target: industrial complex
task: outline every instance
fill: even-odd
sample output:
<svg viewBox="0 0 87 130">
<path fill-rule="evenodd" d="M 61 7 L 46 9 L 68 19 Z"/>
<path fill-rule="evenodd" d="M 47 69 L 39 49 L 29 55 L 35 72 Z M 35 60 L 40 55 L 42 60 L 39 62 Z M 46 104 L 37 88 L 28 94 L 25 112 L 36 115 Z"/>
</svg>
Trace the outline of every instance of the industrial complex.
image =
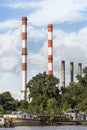
<svg viewBox="0 0 87 130">
<path fill-rule="evenodd" d="M 27 100 L 27 91 L 26 87 L 27 81 L 27 17 L 22 17 L 22 91 L 21 89 L 22 95 L 22 100 Z M 52 75 L 53 73 L 53 26 L 52 24 L 48 24 L 48 75 Z M 65 74 L 66 76 L 65 71 L 65 62 L 63 59 L 61 62 L 61 71 L 62 79 L 61 84 L 62 82 L 62 87 L 65 87 Z M 70 62 L 70 82 L 73 82 L 74 80 L 74 63 L 72 62 Z M 78 74 L 81 75 L 82 75 L 82 63 L 78 63 Z"/>
</svg>

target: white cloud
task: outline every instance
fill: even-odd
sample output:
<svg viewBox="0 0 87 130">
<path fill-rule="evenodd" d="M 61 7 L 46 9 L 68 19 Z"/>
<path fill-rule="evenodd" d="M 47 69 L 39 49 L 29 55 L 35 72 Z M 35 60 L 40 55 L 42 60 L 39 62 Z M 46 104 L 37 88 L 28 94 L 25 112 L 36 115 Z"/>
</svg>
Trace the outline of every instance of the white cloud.
<svg viewBox="0 0 87 130">
<path fill-rule="evenodd" d="M 28 35 L 27 36 L 29 43 L 31 41 L 35 41 L 33 42 L 44 39 L 46 36 L 47 32 L 43 27 L 41 28 L 36 29 L 32 26 L 29 25 L 27 31 L 28 29 L 27 34 L 30 34 Z"/>
<path fill-rule="evenodd" d="M 21 77 L 20 79 L 21 75 L 15 75 L 15 72 L 14 74 L 10 73 L 7 73 L 3 74 L 5 73 L 0 73 L 0 93 L 2 93 L 6 91 L 7 91 L 11 92 L 12 96 L 16 99 L 21 99 Z"/>
<path fill-rule="evenodd" d="M 6 5 L 6 2 L 3 6 L 16 9 L 16 8 L 21 9 L 26 9 L 30 10 L 29 9 L 33 8 L 33 11 L 29 11 L 28 16 L 30 22 L 34 25 L 43 26 L 43 25 L 47 25 L 49 23 L 58 23 L 69 22 L 82 21 L 87 19 L 86 14 L 85 16 L 85 12 L 84 14 L 83 11 L 87 11 L 87 1 L 85 0 L 64 0 L 66 1 L 62 0 L 61 1 L 59 0 L 41 0 L 43 1 L 39 1 L 33 2 L 35 1 L 29 2 L 21 2 L 7 3 Z M 3 26 L 7 28 L 9 24 L 9 21 L 6 21 L 6 23 L 1 23 L 0 27 L 4 27 Z M 16 26 L 16 22 L 18 22 L 17 20 L 13 21 L 13 18 L 11 24 L 13 28 L 13 24 L 12 24 L 14 21 L 14 27 Z"/>
<path fill-rule="evenodd" d="M 9 19 L 9 20 L 1 22 L 0 23 L 0 30 L 13 29 L 14 29 L 20 26 L 20 24 L 21 18 L 20 20 L 14 19 Z"/>
<path fill-rule="evenodd" d="M 36 73 L 47 71 L 47 56 L 48 58 L 47 51 L 47 42 L 45 42 L 44 46 L 40 49 L 38 53 L 36 53 L 36 54 L 32 52 L 30 54 L 29 52 L 28 59 L 28 63 L 31 69 L 32 72 L 32 70 L 38 72 Z M 32 76 L 31 75 L 31 77 L 32 77 Z"/>
<path fill-rule="evenodd" d="M 36 7 L 38 7 L 38 3 L 36 2 L 20 2 L 16 1 L 18 2 L 4 4 L 0 4 L 2 5 L 0 6 L 7 7 L 15 9 L 19 8 L 22 9 L 28 9 Z"/>
<path fill-rule="evenodd" d="M 74 8 L 74 9 L 79 10 L 80 9 L 81 10 L 85 10 L 87 6 L 87 1 L 85 0 L 81 1 L 83 0 L 72 0 L 72 1 Z"/>
<path fill-rule="evenodd" d="M 2 58 L 0 61 L 0 72 L 4 72 L 4 73 L 8 72 L 6 73 L 10 72 L 15 73 L 19 73 L 20 69 L 20 68 L 18 64 L 17 58 L 15 57 L 8 56 L 10 57 Z"/>
<path fill-rule="evenodd" d="M 82 13 L 81 11 L 85 10 L 87 7 L 87 2 L 86 0 L 80 1 L 75 2 L 74 0 L 66 0 L 64 4 L 64 0 L 54 0 L 56 1 L 50 0 L 46 0 L 40 3 L 40 7 L 37 11 L 32 13 L 32 14 L 29 15 L 29 18 L 32 24 L 37 25 L 39 26 L 48 24 L 49 23 L 57 23 L 68 22 L 68 21 L 70 22 L 75 21 L 84 20 L 84 17 L 86 20 L 86 18 Z"/>
<path fill-rule="evenodd" d="M 20 43 L 20 29 L 16 29 L 18 30 L 10 31 L 6 32 L 2 34 L 0 34 L 0 48 L 1 46 L 0 55 L 0 72 L 4 72 L 8 73 L 6 72 L 18 73 L 20 70 L 19 63 L 21 56 L 21 54 L 19 50 L 18 51 L 18 46 L 19 48 L 21 44 Z"/>
<path fill-rule="evenodd" d="M 87 27 L 86 27 L 80 30 L 78 31 L 80 32 L 75 33 L 77 32 L 70 33 L 66 33 L 62 31 L 55 31 L 54 34 L 55 32 L 54 36 L 55 34 L 54 45 L 55 43 L 54 48 L 54 55 L 57 54 L 55 55 L 59 55 L 61 60 L 64 59 L 66 59 L 68 61 L 73 60 L 71 61 L 75 60 L 73 61 L 78 61 L 80 62 L 83 58 L 81 57 L 84 57 L 84 62 L 87 54 L 86 50 L 87 48 L 86 44 L 87 42 L 86 37 L 87 31 Z"/>
</svg>

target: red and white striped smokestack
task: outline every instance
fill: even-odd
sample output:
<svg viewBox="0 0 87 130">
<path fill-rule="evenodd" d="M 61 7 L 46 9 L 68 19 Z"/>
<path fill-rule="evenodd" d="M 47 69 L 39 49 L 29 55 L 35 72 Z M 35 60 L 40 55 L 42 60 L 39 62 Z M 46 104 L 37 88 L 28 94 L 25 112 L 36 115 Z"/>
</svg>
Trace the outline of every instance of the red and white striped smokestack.
<svg viewBox="0 0 87 130">
<path fill-rule="evenodd" d="M 48 26 L 48 75 L 53 74 L 53 26 L 54 25 L 50 24 Z"/>
<path fill-rule="evenodd" d="M 27 92 L 26 88 L 27 78 L 27 17 L 22 17 L 22 100 L 27 100 Z"/>
</svg>

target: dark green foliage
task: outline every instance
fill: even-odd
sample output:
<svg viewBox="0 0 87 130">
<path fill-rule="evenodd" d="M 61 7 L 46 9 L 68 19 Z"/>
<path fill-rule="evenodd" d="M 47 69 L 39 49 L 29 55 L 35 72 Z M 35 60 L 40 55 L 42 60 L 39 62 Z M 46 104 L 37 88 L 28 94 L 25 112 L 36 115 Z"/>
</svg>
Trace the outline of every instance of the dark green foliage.
<svg viewBox="0 0 87 130">
<path fill-rule="evenodd" d="M 0 94 L 0 104 L 3 108 L 5 111 L 11 111 L 16 110 L 17 106 L 17 100 L 16 100 L 11 96 L 10 92 L 2 92 L 4 93 Z"/>
<path fill-rule="evenodd" d="M 79 75 L 76 76 L 76 77 L 78 81 L 79 82 L 74 82 L 69 84 L 66 88 L 62 88 L 62 100 L 61 101 L 62 105 L 62 109 L 65 110 L 68 108 L 78 108 L 82 111 L 87 111 L 87 68 L 86 66 L 83 70 L 83 77 Z"/>
<path fill-rule="evenodd" d="M 59 91 L 59 87 L 57 87 L 59 83 L 59 79 L 51 75 L 48 75 L 44 72 L 42 75 L 41 73 L 32 78 L 33 79 L 28 82 L 27 87 L 29 88 L 30 92 L 29 96 L 30 100 L 32 97 L 32 101 L 29 103 L 29 107 L 28 109 L 34 113 L 45 114 L 50 114 L 54 113 L 54 114 L 63 112 L 70 108 L 78 108 L 82 111 L 87 111 L 87 68 L 86 66 L 83 70 L 83 76 L 77 75 L 77 82 L 73 82 L 71 83 L 66 87 L 61 87 L 61 92 Z"/>
<path fill-rule="evenodd" d="M 21 99 L 18 103 L 17 110 L 20 111 L 27 112 L 28 106 L 28 101 L 22 100 Z"/>
<path fill-rule="evenodd" d="M 28 82 L 27 87 L 29 88 L 30 92 L 29 96 L 30 100 L 32 98 L 31 106 L 33 107 L 34 106 L 33 110 L 35 114 L 36 113 L 48 113 L 48 106 L 51 110 L 52 108 L 50 108 L 51 104 L 53 103 L 56 108 L 57 108 L 57 107 L 59 103 L 60 98 L 59 98 L 60 96 L 58 87 L 59 81 L 59 79 L 58 79 L 52 75 L 48 75 L 44 72 L 43 74 L 40 73 L 34 77 Z M 53 111 L 50 111 L 50 112 L 51 113 Z M 50 101 L 50 106 L 49 104 Z"/>
<path fill-rule="evenodd" d="M 65 111 L 70 108 L 77 108 L 83 111 L 87 112 L 87 68 L 86 66 L 83 70 L 83 76 L 77 75 L 77 82 L 68 83 L 70 84 L 66 87 L 61 87 L 61 91 L 59 88 L 59 79 L 58 79 L 53 75 L 47 75 L 45 72 L 41 74 L 41 73 L 38 74 L 29 81 L 27 85 L 27 89 L 28 87 L 30 92 L 29 95 L 30 102 L 24 101 L 25 100 L 18 101 L 13 98 L 9 92 L 5 92 L 1 94 L 0 95 L 0 111 L 4 112 L 8 111 L 10 112 L 16 110 L 21 110 L 25 112 L 28 112 L 34 114 L 47 114 L 45 115 L 54 114 L 58 114 L 64 111 Z"/>
</svg>

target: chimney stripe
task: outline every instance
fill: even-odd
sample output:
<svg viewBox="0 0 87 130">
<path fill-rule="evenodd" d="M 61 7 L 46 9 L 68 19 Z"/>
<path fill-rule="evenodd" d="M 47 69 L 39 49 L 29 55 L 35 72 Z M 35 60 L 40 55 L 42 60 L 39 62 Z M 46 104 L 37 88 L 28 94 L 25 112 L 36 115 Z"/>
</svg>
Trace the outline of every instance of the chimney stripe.
<svg viewBox="0 0 87 130">
<path fill-rule="evenodd" d="M 48 40 L 48 47 L 51 47 L 53 46 L 52 40 Z M 52 49 L 53 48 L 51 48 L 51 49 Z"/>
<path fill-rule="evenodd" d="M 27 38 L 27 33 L 26 32 L 22 32 L 22 40 L 26 40 Z"/>
<path fill-rule="evenodd" d="M 53 26 L 52 24 L 48 24 L 48 32 L 52 32 Z"/>
<path fill-rule="evenodd" d="M 52 32 L 48 32 L 48 40 L 51 40 L 53 36 L 52 37 Z"/>
<path fill-rule="evenodd" d="M 52 63 L 53 62 L 53 58 L 52 55 L 48 55 L 48 63 Z"/>
<path fill-rule="evenodd" d="M 26 59 L 25 55 L 22 55 L 22 63 L 26 63 Z"/>
<path fill-rule="evenodd" d="M 27 55 L 27 48 L 22 48 L 22 55 Z"/>
<path fill-rule="evenodd" d="M 22 25 L 25 25 L 26 27 L 27 23 L 27 17 L 22 17 Z"/>
<path fill-rule="evenodd" d="M 26 71 L 27 69 L 27 64 L 26 63 L 22 63 L 22 71 Z"/>
<path fill-rule="evenodd" d="M 22 25 L 22 32 L 27 32 L 27 29 L 25 25 Z"/>
<path fill-rule="evenodd" d="M 48 63 L 52 63 L 53 61 L 53 59 L 49 58 L 48 59 Z"/>
<path fill-rule="evenodd" d="M 49 69 L 48 74 L 50 75 L 54 72 L 52 70 L 50 71 Z"/>
<path fill-rule="evenodd" d="M 52 71 L 52 63 L 49 62 L 48 64 L 49 66 L 49 70 L 47 71 Z"/>
<path fill-rule="evenodd" d="M 52 54 L 52 50 L 50 46 L 48 49 L 48 54 L 51 55 Z"/>
<path fill-rule="evenodd" d="M 25 39 L 26 40 L 22 40 L 22 48 L 26 48 L 27 44 L 27 40 Z"/>
</svg>

